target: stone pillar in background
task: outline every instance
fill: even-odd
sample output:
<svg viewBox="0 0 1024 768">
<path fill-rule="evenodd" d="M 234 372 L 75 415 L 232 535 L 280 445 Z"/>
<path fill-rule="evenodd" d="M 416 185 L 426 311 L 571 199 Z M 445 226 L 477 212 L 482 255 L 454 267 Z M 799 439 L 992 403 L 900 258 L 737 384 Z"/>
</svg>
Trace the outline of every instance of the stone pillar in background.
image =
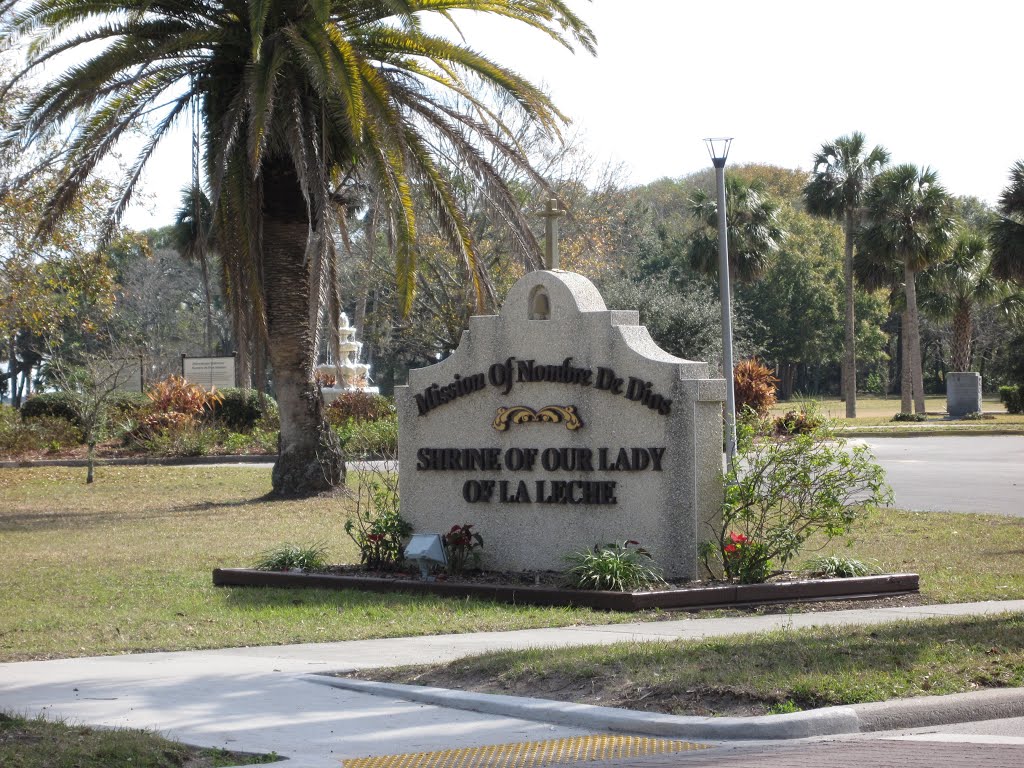
<svg viewBox="0 0 1024 768">
<path fill-rule="evenodd" d="M 952 372 L 946 374 L 947 392 L 947 412 L 949 417 L 953 419 L 963 418 L 966 414 L 980 412 L 982 408 L 982 376 L 975 372 Z"/>
</svg>

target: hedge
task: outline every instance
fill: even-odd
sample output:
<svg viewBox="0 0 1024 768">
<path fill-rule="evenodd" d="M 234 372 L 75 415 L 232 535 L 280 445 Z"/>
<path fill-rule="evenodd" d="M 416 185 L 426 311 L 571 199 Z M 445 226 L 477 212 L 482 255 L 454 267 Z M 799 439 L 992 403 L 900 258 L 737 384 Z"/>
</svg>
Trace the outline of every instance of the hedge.
<svg viewBox="0 0 1024 768">
<path fill-rule="evenodd" d="M 254 389 L 227 388 L 216 390 L 223 400 L 219 403 L 214 403 L 210 409 L 210 419 L 234 432 L 250 432 L 264 416 L 274 419 L 278 417 L 278 405 L 272 397 L 264 395 L 265 411 L 261 410 L 259 393 Z"/>
<path fill-rule="evenodd" d="M 1014 386 L 1000 386 L 999 391 L 1000 401 L 1006 406 L 1008 413 L 1015 414 L 1019 414 L 1024 413 L 1024 386 L 1020 385 Z"/>
</svg>

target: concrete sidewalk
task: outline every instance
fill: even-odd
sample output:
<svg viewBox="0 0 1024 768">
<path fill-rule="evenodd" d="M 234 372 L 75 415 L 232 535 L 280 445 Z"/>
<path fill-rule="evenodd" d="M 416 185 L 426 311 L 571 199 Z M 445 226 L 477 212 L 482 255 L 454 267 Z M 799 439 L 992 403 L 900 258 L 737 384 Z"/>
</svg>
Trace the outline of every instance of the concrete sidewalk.
<svg viewBox="0 0 1024 768">
<path fill-rule="evenodd" d="M 571 718 L 559 718 L 561 726 L 507 715 L 472 712 L 320 685 L 311 673 L 443 661 L 489 650 L 713 637 L 783 628 L 868 624 L 939 617 L 981 615 L 1024 610 L 1024 600 L 1016 601 L 702 619 L 690 618 L 675 621 L 297 645 L 129 655 L 0 664 L 0 708 L 28 714 L 39 713 L 97 725 L 153 728 L 186 743 L 286 755 L 289 768 L 338 766 L 346 758 L 558 738 L 602 731 L 599 720 L 574 728 Z M 775 717 L 795 723 L 816 715 L 801 713 Z"/>
</svg>

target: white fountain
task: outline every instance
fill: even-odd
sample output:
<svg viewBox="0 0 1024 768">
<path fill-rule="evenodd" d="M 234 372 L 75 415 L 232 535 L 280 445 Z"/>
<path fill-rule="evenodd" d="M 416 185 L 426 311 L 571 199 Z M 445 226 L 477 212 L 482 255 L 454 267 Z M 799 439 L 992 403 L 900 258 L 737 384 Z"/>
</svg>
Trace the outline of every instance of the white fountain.
<svg viewBox="0 0 1024 768">
<path fill-rule="evenodd" d="M 335 363 L 328 363 L 317 366 L 318 378 L 331 386 L 321 386 L 324 401 L 327 405 L 344 392 L 358 391 L 373 394 L 379 394 L 379 388 L 368 386 L 370 379 L 370 365 L 357 362 L 363 343 L 354 340 L 355 328 L 351 326 L 347 314 L 343 312 L 340 317 L 339 328 L 339 346 L 340 360 Z"/>
</svg>

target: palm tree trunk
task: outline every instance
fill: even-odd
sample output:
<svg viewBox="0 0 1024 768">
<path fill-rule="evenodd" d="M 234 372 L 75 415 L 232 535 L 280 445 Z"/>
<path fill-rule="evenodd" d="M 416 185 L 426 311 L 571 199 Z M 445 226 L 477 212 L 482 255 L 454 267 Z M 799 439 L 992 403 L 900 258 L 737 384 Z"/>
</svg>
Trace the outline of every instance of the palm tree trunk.
<svg viewBox="0 0 1024 768">
<path fill-rule="evenodd" d="M 905 288 L 907 327 L 907 349 L 909 356 L 914 412 L 923 414 L 925 410 L 923 387 L 923 376 L 920 347 L 920 336 L 916 294 L 916 274 L 907 259 L 905 263 Z"/>
<path fill-rule="evenodd" d="M 952 371 L 959 372 L 965 372 L 970 370 L 971 346 L 973 328 L 971 308 L 969 304 L 959 306 L 954 315 L 953 327 Z"/>
<path fill-rule="evenodd" d="M 365 239 L 366 247 L 366 258 L 364 268 L 359 277 L 359 284 L 353 324 L 356 329 L 355 340 L 363 340 L 365 336 L 365 327 L 372 272 L 375 261 L 375 251 L 377 232 L 377 209 L 375 201 L 371 210 L 368 215 L 368 225 Z"/>
<path fill-rule="evenodd" d="M 856 418 L 857 395 L 856 386 L 855 291 L 853 269 L 854 241 L 854 216 L 852 208 L 846 211 L 844 223 L 845 245 L 844 253 L 845 309 L 843 385 L 845 397 L 847 418 Z"/>
<path fill-rule="evenodd" d="M 909 342 L 910 334 L 908 330 L 909 324 L 908 310 L 904 309 L 901 315 L 900 349 L 901 367 L 900 385 L 901 401 L 900 413 L 913 413 L 913 383 L 911 357 L 909 350 Z"/>
<path fill-rule="evenodd" d="M 307 208 L 295 171 L 287 158 L 266 163 L 263 172 L 263 250 L 264 288 L 269 354 L 279 406 L 281 426 L 278 458 L 273 469 L 273 492 L 277 495 L 310 495 L 332 488 L 344 480 L 344 465 L 338 440 L 324 419 L 321 397 L 313 378 L 315 333 L 310 323 L 312 269 L 306 259 L 306 245 L 310 230 Z"/>
<path fill-rule="evenodd" d="M 235 356 L 235 360 L 236 382 L 238 387 L 247 390 L 251 388 L 252 381 L 251 367 L 248 342 L 242 344 L 236 333 Z"/>
<path fill-rule="evenodd" d="M 209 270 L 206 253 L 202 253 L 199 257 L 204 295 L 205 316 L 204 335 L 204 354 L 208 355 L 212 355 L 211 341 L 212 333 L 212 303 Z"/>
</svg>

